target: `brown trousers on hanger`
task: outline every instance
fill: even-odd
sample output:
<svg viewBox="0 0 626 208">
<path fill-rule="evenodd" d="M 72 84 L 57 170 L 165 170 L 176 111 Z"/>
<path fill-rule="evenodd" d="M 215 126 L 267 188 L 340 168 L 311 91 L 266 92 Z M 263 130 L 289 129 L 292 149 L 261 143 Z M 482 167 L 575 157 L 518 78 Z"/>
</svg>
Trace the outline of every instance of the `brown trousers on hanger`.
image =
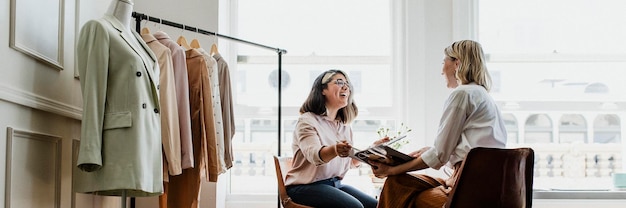
<svg viewBox="0 0 626 208">
<path fill-rule="evenodd" d="M 205 171 L 205 166 L 202 164 L 200 159 L 194 159 L 194 168 L 184 169 L 182 175 L 170 176 L 167 191 L 167 208 L 199 208 L 199 199 L 201 188 L 201 176 L 203 171 Z M 195 131 L 194 124 L 200 122 L 195 122 L 192 120 L 192 144 L 194 158 L 201 158 L 201 140 L 199 135 L 199 131 Z"/>
<path fill-rule="evenodd" d="M 167 208 L 167 194 L 168 182 L 164 182 L 163 184 L 164 192 L 163 194 L 159 196 L 159 208 Z"/>
</svg>

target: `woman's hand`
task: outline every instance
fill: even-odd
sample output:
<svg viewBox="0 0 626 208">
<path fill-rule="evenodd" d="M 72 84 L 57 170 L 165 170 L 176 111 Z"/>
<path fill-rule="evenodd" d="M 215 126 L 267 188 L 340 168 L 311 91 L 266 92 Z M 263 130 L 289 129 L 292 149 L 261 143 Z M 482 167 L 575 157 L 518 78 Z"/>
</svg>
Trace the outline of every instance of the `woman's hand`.
<svg viewBox="0 0 626 208">
<path fill-rule="evenodd" d="M 432 147 L 424 147 L 416 151 L 409 153 L 408 155 L 416 158 L 420 156 L 426 151 L 430 149 Z"/>
<path fill-rule="evenodd" d="M 390 141 L 390 139 L 387 135 L 387 137 L 382 138 L 378 140 L 374 141 L 373 146 L 374 146 Z"/>
<path fill-rule="evenodd" d="M 352 147 L 348 142 L 344 140 L 345 141 L 337 142 L 338 143 L 334 145 L 335 152 L 337 156 L 341 157 L 345 157 L 349 156 L 352 149 Z"/>
<path fill-rule="evenodd" d="M 369 162 L 371 166 L 372 173 L 378 178 L 384 178 L 390 175 L 392 175 L 390 170 L 392 167 L 380 162 L 372 161 L 370 160 Z"/>
<path fill-rule="evenodd" d="M 361 163 L 362 165 L 361 161 L 360 161 L 356 159 L 352 158 L 351 163 L 351 168 L 357 168 L 361 167 Z"/>
</svg>

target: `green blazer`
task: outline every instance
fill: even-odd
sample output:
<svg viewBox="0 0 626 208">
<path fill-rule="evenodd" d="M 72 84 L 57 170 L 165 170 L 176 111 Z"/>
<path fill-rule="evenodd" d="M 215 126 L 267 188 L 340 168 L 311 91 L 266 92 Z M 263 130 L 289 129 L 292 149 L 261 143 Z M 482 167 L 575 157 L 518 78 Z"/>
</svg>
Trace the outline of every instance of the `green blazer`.
<svg viewBox="0 0 626 208">
<path fill-rule="evenodd" d="M 77 166 L 81 171 L 77 171 L 76 186 L 77 192 L 120 196 L 123 192 L 128 196 L 153 196 L 163 193 L 162 182 L 163 178 L 158 88 L 159 78 L 159 66 L 154 55 L 136 32 L 127 30 L 115 17 L 107 15 L 101 19 L 89 21 L 82 27 L 77 45 L 76 56 L 80 79 L 83 101 L 80 148 L 77 160 Z"/>
</svg>

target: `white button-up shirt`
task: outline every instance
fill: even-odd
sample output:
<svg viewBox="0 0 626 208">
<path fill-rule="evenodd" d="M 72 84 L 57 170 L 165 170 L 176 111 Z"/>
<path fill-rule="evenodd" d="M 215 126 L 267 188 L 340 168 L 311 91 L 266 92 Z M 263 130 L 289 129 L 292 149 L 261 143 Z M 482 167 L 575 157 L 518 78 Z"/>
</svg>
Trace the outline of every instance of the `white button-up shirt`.
<svg viewBox="0 0 626 208">
<path fill-rule="evenodd" d="M 440 168 L 448 162 L 453 165 L 464 160 L 471 148 L 478 147 L 504 148 L 507 140 L 507 134 L 504 122 L 495 101 L 488 93 L 484 87 L 471 83 L 466 85 L 461 85 L 454 89 L 444 105 L 444 111 L 441 118 L 434 147 L 423 153 L 421 156 L 424 162 L 430 167 L 436 169 Z"/>
</svg>

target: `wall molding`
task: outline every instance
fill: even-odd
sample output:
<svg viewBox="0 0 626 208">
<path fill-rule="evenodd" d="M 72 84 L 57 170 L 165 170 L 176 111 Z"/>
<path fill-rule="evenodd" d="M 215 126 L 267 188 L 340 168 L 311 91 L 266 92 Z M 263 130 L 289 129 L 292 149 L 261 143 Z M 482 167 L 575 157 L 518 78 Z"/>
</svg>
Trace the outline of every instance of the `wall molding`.
<svg viewBox="0 0 626 208">
<path fill-rule="evenodd" d="M 0 100 L 4 100 L 12 103 L 36 109 L 79 120 L 81 120 L 82 114 L 82 109 L 78 107 L 70 105 L 38 95 L 28 92 L 3 85 L 0 84 Z"/>
<path fill-rule="evenodd" d="M 17 130 L 11 127 L 7 127 L 6 153 L 5 198 L 5 208 L 20 207 L 43 207 L 40 205 L 51 208 L 59 208 L 61 200 L 61 172 L 62 162 L 61 158 L 62 150 L 62 137 L 21 130 Z"/>
</svg>

